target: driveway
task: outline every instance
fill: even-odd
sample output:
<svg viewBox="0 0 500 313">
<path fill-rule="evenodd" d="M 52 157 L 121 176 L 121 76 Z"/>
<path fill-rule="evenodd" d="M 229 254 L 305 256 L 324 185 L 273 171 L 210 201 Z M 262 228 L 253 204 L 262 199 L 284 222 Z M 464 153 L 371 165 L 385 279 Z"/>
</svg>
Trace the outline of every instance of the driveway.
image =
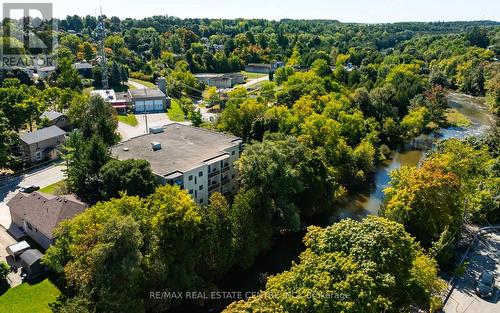
<svg viewBox="0 0 500 313">
<path fill-rule="evenodd" d="M 449 313 L 496 313 L 500 312 L 500 293 L 499 289 L 500 269 L 500 229 L 497 228 L 482 236 L 478 236 L 467 258 L 468 266 L 465 273 L 462 277 L 455 278 L 452 292 L 444 308 L 444 312 Z M 485 270 L 495 272 L 496 276 L 496 287 L 492 296 L 488 299 L 483 299 L 477 296 L 475 292 L 476 282 L 481 273 Z"/>
<path fill-rule="evenodd" d="M 149 127 L 153 127 L 162 126 L 173 123 L 168 117 L 164 111 L 160 113 L 156 113 L 138 114 L 135 115 L 138 122 L 138 126 L 131 126 L 127 124 L 119 122 L 118 129 L 123 141 L 124 140 L 139 136 L 143 134 L 146 134 Z M 181 122 L 188 125 L 188 122 Z M 146 125 L 146 119 L 147 121 L 147 128 Z"/>
<path fill-rule="evenodd" d="M 37 185 L 42 188 L 62 180 L 64 179 L 64 175 L 63 170 L 65 166 L 60 163 L 52 163 L 54 164 L 33 170 L 23 175 L 16 176 L 3 183 L 0 187 L 0 225 L 7 229 L 10 227 L 11 220 L 10 213 L 6 204 L 18 191 L 18 188 L 22 186 L 33 185 Z"/>
</svg>

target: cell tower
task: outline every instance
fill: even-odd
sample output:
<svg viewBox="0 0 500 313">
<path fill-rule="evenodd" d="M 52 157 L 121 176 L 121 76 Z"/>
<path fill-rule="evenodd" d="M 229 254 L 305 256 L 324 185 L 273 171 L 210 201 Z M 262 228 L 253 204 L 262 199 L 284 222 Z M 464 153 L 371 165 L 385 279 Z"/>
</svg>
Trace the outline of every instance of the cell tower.
<svg viewBox="0 0 500 313">
<path fill-rule="evenodd" d="M 102 14 L 102 9 L 101 7 L 100 14 L 98 17 L 98 23 L 96 28 L 96 32 L 99 46 L 99 54 L 101 70 L 102 80 L 102 85 L 104 90 L 109 89 L 108 74 L 108 66 L 106 57 L 104 49 L 104 41 L 106 33 L 104 22 L 104 17 Z"/>
</svg>

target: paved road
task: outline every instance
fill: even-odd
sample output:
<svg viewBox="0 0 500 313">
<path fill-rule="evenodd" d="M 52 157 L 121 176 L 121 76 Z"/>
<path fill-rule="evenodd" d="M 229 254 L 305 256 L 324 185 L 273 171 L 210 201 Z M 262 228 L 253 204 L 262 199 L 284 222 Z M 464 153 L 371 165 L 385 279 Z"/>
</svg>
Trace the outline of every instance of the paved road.
<svg viewBox="0 0 500 313">
<path fill-rule="evenodd" d="M 9 228 L 11 221 L 10 213 L 6 204 L 18 191 L 18 188 L 22 186 L 33 185 L 37 185 L 42 188 L 62 180 L 64 176 L 63 170 L 64 166 L 60 164 L 52 164 L 50 166 L 34 170 L 24 175 L 21 175 L 10 179 L 2 186 L 0 186 L 0 224 L 7 229 Z"/>
<path fill-rule="evenodd" d="M 269 76 L 267 75 L 262 77 L 250 80 L 246 83 L 242 85 L 238 85 L 237 87 L 243 87 L 247 88 L 251 86 L 260 82 L 266 81 L 269 80 Z"/>
<path fill-rule="evenodd" d="M 465 273 L 462 277 L 455 278 L 455 285 L 450 297 L 444 308 L 444 313 L 496 313 L 500 312 L 500 293 L 499 289 L 500 271 L 500 230 L 496 230 L 484 236 L 482 236 L 480 240 L 476 242 L 473 249 L 469 253 L 467 260 L 469 263 Z M 492 297 L 488 299 L 482 299 L 475 294 L 476 281 L 483 270 L 494 271 L 496 274 L 496 283 L 497 287 Z"/>
</svg>

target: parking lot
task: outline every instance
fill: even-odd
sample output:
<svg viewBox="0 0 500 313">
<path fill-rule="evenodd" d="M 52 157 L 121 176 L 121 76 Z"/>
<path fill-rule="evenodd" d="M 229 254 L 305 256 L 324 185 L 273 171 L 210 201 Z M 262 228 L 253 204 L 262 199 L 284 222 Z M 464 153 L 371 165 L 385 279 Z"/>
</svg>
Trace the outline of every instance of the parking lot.
<svg viewBox="0 0 500 313">
<path fill-rule="evenodd" d="M 449 313 L 496 313 L 500 312 L 500 294 L 499 290 L 500 268 L 500 229 L 496 228 L 477 238 L 469 252 L 466 260 L 468 264 L 464 274 L 460 277 L 455 278 L 451 294 L 444 308 L 444 312 Z M 487 271 L 494 272 L 496 276 L 496 287 L 491 297 L 484 299 L 478 296 L 475 291 L 477 280 L 483 271 Z"/>
</svg>

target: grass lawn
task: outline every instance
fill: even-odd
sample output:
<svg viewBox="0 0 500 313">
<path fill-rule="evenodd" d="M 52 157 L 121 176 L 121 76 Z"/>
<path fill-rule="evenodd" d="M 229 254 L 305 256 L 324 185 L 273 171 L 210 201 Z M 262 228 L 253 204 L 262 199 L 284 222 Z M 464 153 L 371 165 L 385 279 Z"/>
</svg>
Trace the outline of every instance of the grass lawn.
<svg viewBox="0 0 500 313">
<path fill-rule="evenodd" d="M 62 180 L 60 181 L 55 183 L 40 189 L 40 191 L 45 193 L 58 195 L 66 193 L 66 185 L 64 180 Z"/>
<path fill-rule="evenodd" d="M 239 72 L 247 77 L 249 79 L 255 79 L 260 78 L 266 76 L 268 76 L 268 74 L 257 73 L 253 73 L 244 71 Z"/>
<path fill-rule="evenodd" d="M 156 85 L 153 83 L 148 81 L 138 80 L 140 79 L 129 78 L 129 80 L 143 85 L 149 88 L 156 88 Z"/>
<path fill-rule="evenodd" d="M 452 108 L 447 110 L 446 115 L 446 119 L 448 124 L 452 126 L 461 127 L 467 127 L 471 125 L 471 121 L 464 115 L 457 110 Z"/>
<path fill-rule="evenodd" d="M 184 121 L 184 114 L 177 100 L 176 99 L 172 99 L 171 102 L 171 107 L 168 109 L 167 114 L 168 118 L 173 121 L 177 122 L 181 122 Z"/>
<path fill-rule="evenodd" d="M 48 304 L 55 301 L 60 292 L 47 278 L 42 281 L 32 285 L 27 282 L 13 288 L 8 289 L 5 293 L 0 296 L 0 312 L 5 313 L 48 313 L 53 312 L 49 309 Z"/>
<path fill-rule="evenodd" d="M 130 114 L 126 115 L 118 115 L 118 119 L 120 123 L 121 122 L 127 124 L 131 126 L 137 126 L 138 124 L 138 122 L 135 115 L 133 114 Z"/>
</svg>

